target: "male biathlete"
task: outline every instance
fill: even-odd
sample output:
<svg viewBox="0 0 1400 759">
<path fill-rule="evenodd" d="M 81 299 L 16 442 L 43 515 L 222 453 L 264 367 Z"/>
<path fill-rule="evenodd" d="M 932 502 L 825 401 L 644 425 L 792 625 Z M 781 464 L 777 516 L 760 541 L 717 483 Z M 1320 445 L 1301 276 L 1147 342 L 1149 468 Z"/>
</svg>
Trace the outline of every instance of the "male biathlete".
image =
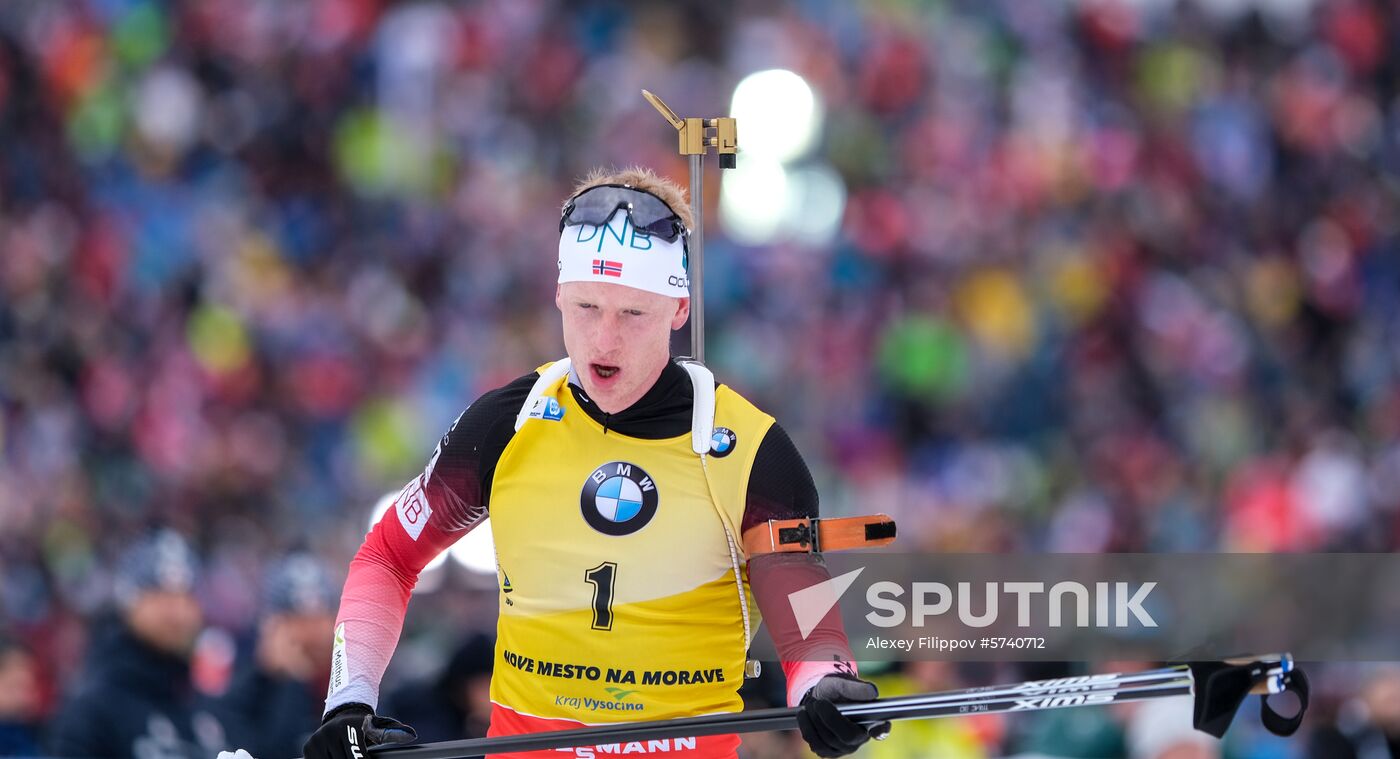
<svg viewBox="0 0 1400 759">
<path fill-rule="evenodd" d="M 740 711 L 747 648 L 761 612 L 779 649 L 790 706 L 798 706 L 801 735 L 820 756 L 841 756 L 889 730 L 888 722 L 868 729 L 842 716 L 833 703 L 875 699 L 876 687 L 859 679 L 836 611 L 801 636 L 786 595 L 829 577 L 817 554 L 755 551 L 770 520 L 818 516 L 818 496 L 810 472 L 785 430 L 698 364 L 672 360 L 669 339 L 689 318 L 686 240 L 691 221 L 682 189 L 646 169 L 590 175 L 564 207 L 560 226 L 557 298 L 568 357 L 486 393 L 464 411 L 441 440 L 423 473 L 405 486 L 392 509 L 372 528 L 351 564 L 339 607 L 331 679 L 323 724 L 304 747 L 306 759 L 363 759 L 365 746 L 408 739 L 412 733 L 395 720 L 374 714 L 379 684 L 398 639 L 411 592 L 424 565 L 490 515 L 501 586 L 489 737 L 595 725 Z M 643 751 L 681 757 L 734 757 L 740 738 L 728 735 L 573 749 L 571 755 Z"/>
</svg>

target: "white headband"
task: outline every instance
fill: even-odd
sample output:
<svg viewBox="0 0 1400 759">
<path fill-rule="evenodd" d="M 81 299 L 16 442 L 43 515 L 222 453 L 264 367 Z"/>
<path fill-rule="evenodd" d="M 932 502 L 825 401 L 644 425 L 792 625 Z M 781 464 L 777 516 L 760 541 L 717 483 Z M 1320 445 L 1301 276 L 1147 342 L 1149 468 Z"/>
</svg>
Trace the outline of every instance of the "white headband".
<svg viewBox="0 0 1400 759">
<path fill-rule="evenodd" d="M 566 226 L 560 235 L 558 261 L 559 283 L 582 281 L 618 284 L 672 297 L 689 297 L 689 284 L 684 243 L 682 237 L 670 242 L 635 228 L 626 209 L 620 208 L 603 227 L 585 224 Z"/>
</svg>

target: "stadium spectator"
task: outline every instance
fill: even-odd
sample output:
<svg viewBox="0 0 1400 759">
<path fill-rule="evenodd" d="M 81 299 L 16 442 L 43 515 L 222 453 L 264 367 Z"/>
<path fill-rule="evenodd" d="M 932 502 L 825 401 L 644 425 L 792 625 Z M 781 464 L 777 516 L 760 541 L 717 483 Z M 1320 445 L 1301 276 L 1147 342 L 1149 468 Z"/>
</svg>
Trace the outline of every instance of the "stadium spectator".
<svg viewBox="0 0 1400 759">
<path fill-rule="evenodd" d="M 1334 722 L 1322 726 L 1314 736 L 1307 755 L 1319 759 L 1388 759 L 1400 756 L 1400 668 L 1388 663 L 1367 678 L 1358 696 L 1345 700 Z"/>
<path fill-rule="evenodd" d="M 1192 701 L 1188 696 L 1142 702 L 1132 706 L 1126 728 L 1130 759 L 1219 759 L 1222 754 L 1219 740 L 1191 728 Z"/>
<path fill-rule="evenodd" d="M 239 737 L 240 746 L 256 757 L 295 757 L 319 720 L 328 679 L 336 598 L 334 586 L 317 558 L 298 552 L 271 566 L 264 583 L 263 610 L 252 660 L 239 664 L 228 691 L 217 700 L 216 713 L 228 733 Z"/>
<path fill-rule="evenodd" d="M 387 714 L 411 715 L 420 743 L 486 736 L 491 708 L 489 690 L 495 641 L 483 634 L 473 634 L 459 645 L 442 671 L 429 681 L 410 683 L 388 693 L 381 710 Z"/>
<path fill-rule="evenodd" d="M 14 640 L 0 637 L 0 756 L 36 756 L 40 753 L 39 708 L 40 693 L 36 670 L 37 664 L 31 652 Z"/>
<path fill-rule="evenodd" d="M 201 610 L 193 594 L 198 569 L 197 559 L 181 536 L 165 529 L 137 542 L 121 559 L 116 580 L 121 618 L 93 648 L 83 677 L 52 724 L 49 752 L 58 757 L 151 759 L 155 757 L 202 757 L 223 746 L 223 733 L 219 722 L 198 706 L 190 678 L 189 657 L 202 624 Z"/>
</svg>

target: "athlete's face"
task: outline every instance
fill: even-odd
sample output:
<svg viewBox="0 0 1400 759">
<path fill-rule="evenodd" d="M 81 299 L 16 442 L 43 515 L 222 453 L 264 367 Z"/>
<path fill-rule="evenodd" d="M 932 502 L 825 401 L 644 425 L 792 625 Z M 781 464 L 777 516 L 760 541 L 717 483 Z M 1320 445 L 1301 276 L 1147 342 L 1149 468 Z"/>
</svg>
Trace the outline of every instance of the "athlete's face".
<svg viewBox="0 0 1400 759">
<path fill-rule="evenodd" d="M 562 314 L 563 334 L 566 348 L 585 390 L 602 411 L 615 414 L 634 404 L 654 384 L 670 358 L 670 334 L 685 324 L 689 310 L 689 299 L 670 297 L 616 284 L 591 282 L 568 282 L 557 286 L 556 303 Z"/>
</svg>

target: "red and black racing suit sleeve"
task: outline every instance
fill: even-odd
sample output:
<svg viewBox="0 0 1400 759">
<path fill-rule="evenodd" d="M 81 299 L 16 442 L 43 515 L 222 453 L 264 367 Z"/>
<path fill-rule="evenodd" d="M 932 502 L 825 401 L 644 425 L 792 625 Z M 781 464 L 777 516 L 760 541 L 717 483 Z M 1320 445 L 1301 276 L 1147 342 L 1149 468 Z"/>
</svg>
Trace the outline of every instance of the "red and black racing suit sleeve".
<svg viewBox="0 0 1400 759">
<path fill-rule="evenodd" d="M 398 495 L 394 504 L 372 528 L 350 564 L 337 615 L 336 646 L 326 712 L 351 702 L 377 706 L 379 684 L 400 636 L 409 598 L 424 566 L 486 518 L 490 486 L 498 460 L 513 435 L 515 418 L 538 375 L 533 373 L 483 395 L 460 415 L 439 443 L 424 472 L 409 482 Z"/>
<path fill-rule="evenodd" d="M 778 651 L 786 679 L 789 705 L 794 707 L 815 682 L 830 673 L 855 674 L 853 658 L 837 608 L 833 608 L 804 639 L 801 634 L 788 597 L 790 593 L 829 579 L 830 575 L 820 555 L 807 553 L 775 553 L 751 557 L 747 563 L 750 587 Z M 775 422 L 765 436 L 756 454 L 748 485 L 745 512 L 741 530 L 745 532 L 772 519 L 814 518 L 819 516 L 819 496 L 810 470 L 785 430 Z"/>
</svg>

